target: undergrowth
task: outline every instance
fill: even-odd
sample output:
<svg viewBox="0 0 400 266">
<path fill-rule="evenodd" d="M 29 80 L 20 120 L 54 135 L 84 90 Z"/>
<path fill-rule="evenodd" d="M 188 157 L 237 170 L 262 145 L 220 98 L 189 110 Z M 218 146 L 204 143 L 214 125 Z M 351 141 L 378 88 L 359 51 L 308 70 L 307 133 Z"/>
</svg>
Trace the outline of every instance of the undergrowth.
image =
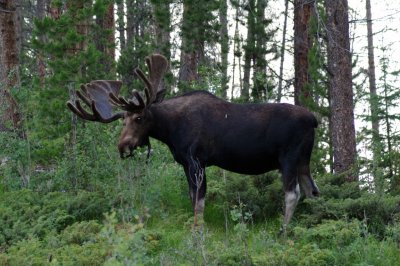
<svg viewBox="0 0 400 266">
<path fill-rule="evenodd" d="M 343 185 L 337 184 L 334 177 L 329 175 L 315 177 L 323 195 L 317 200 L 301 200 L 285 237 L 279 233 L 283 212 L 283 194 L 281 182 L 276 172 L 254 177 L 238 175 L 213 168 L 207 169 L 208 191 L 206 200 L 205 225 L 194 230 L 186 178 L 181 167 L 175 163 L 166 147 L 154 141 L 151 159 L 146 163 L 146 151 L 139 151 L 133 160 L 121 161 L 112 144 L 106 141 L 113 134 L 105 132 L 110 136 L 88 148 L 88 140 L 81 141 L 74 151 L 65 151 L 65 157 L 57 158 L 50 164 L 42 165 L 25 154 L 27 142 L 15 144 L 19 140 L 12 138 L 0 139 L 5 148 L 0 153 L 0 265 L 396 265 L 400 259 L 400 223 L 399 198 L 388 194 L 380 195 L 360 190 L 355 197 Z M 82 130 L 93 132 L 104 128 L 89 127 Z"/>
</svg>

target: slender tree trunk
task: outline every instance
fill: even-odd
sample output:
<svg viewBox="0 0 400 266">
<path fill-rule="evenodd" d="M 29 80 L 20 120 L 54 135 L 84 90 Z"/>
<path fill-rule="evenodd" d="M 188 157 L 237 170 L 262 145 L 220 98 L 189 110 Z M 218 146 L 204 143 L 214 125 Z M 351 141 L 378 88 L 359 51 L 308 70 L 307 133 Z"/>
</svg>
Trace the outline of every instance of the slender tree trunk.
<svg viewBox="0 0 400 266">
<path fill-rule="evenodd" d="M 109 58 L 112 62 L 115 60 L 115 25 L 114 8 L 114 4 L 112 0 L 112 3 L 108 6 L 106 14 L 104 20 L 104 29 L 109 30 L 110 32 L 107 37 L 107 42 L 105 48 L 105 52 Z"/>
<path fill-rule="evenodd" d="M 244 55 L 243 78 L 243 89 L 241 93 L 241 96 L 244 101 L 249 101 L 250 91 L 250 80 L 251 64 L 254 57 L 255 43 L 255 35 L 254 31 L 255 25 L 255 0 L 249 0 L 246 8 L 248 12 L 247 17 L 247 38 L 246 43 L 244 47 Z"/>
<path fill-rule="evenodd" d="M 45 81 L 46 69 L 46 68 L 43 56 L 40 52 L 37 55 L 37 69 L 40 82 L 41 86 L 44 86 Z M 37 0 L 37 6 L 36 4 L 37 10 L 36 17 L 41 20 L 45 18 L 46 14 L 45 9 L 46 11 L 46 0 Z M 39 39 L 42 42 L 44 42 L 44 36 L 40 34 Z"/>
<path fill-rule="evenodd" d="M 255 19 L 255 23 L 254 27 L 255 31 L 255 41 L 254 62 L 253 85 L 252 95 L 254 100 L 265 100 L 265 99 L 269 92 L 266 87 L 267 81 L 267 77 L 266 73 L 267 69 L 267 63 L 265 58 L 266 54 L 266 48 L 267 36 L 265 28 L 265 16 L 266 0 L 257 0 L 256 4 Z"/>
<path fill-rule="evenodd" d="M 373 162 L 373 173 L 375 182 L 375 186 L 377 190 L 382 190 L 382 183 L 379 179 L 383 177 L 378 173 L 379 166 L 379 162 L 381 155 L 382 147 L 380 137 L 379 122 L 379 102 L 377 92 L 375 71 L 374 50 L 372 24 L 371 4 L 370 0 L 366 0 L 366 6 L 367 28 L 368 52 L 368 72 L 370 95 L 371 121 L 372 127 L 372 140 Z"/>
<path fill-rule="evenodd" d="M 392 98 L 390 94 L 391 87 L 388 83 L 387 77 L 388 73 L 388 59 L 385 55 L 381 60 L 381 66 L 382 78 L 384 97 L 384 120 L 386 131 L 385 141 L 387 146 L 387 160 L 386 164 L 388 167 L 389 172 L 388 175 L 391 180 L 391 188 L 390 188 L 392 192 L 396 192 L 400 187 L 400 179 L 397 174 L 395 168 L 392 158 L 393 152 L 393 147 L 392 126 L 390 120 L 389 114 L 390 104 L 391 106 L 390 98 Z M 385 52 L 385 49 L 382 50 Z"/>
<path fill-rule="evenodd" d="M 327 43 L 328 61 L 328 71 L 330 75 L 329 86 L 331 114 L 331 130 L 333 147 L 334 165 L 334 173 L 344 174 L 346 181 L 354 181 L 358 179 L 355 169 L 356 153 L 355 131 L 354 124 L 354 112 L 352 84 L 352 70 L 349 36 L 348 7 L 347 0 L 326 0 L 325 4 L 327 19 L 326 23 L 328 44 Z"/>
<path fill-rule="evenodd" d="M 115 25 L 114 12 L 114 4 L 112 3 L 108 5 L 108 6 L 104 14 L 97 14 L 96 19 L 96 23 L 99 28 L 96 38 L 96 48 L 105 55 L 104 56 L 101 63 L 104 68 L 105 72 L 108 73 L 113 72 L 113 65 L 115 58 L 115 28 L 114 23 Z M 78 29 L 78 33 L 86 35 L 88 33 L 84 31 L 86 31 L 87 27 L 79 25 Z M 106 38 L 104 38 L 104 31 L 107 30 L 108 34 Z"/>
<path fill-rule="evenodd" d="M 221 95 L 225 100 L 227 97 L 227 93 L 229 80 L 228 73 L 228 61 L 229 45 L 228 26 L 227 13 L 228 7 L 227 0 L 221 0 L 220 5 L 220 22 L 221 26 L 220 30 L 221 42 L 221 70 L 222 74 L 221 83 Z"/>
<path fill-rule="evenodd" d="M 285 2 L 284 21 L 283 27 L 281 48 L 280 51 L 281 55 L 280 62 L 279 79 L 278 83 L 277 102 L 281 102 L 282 94 L 282 90 L 283 90 L 282 86 L 283 78 L 283 72 L 284 60 L 286 44 L 287 25 L 288 11 L 288 6 L 289 0 L 284 0 Z"/>
<path fill-rule="evenodd" d="M 294 101 L 296 105 L 304 105 L 304 100 L 310 97 L 310 93 L 307 87 L 310 79 L 309 70 L 308 55 L 311 48 L 311 38 L 309 34 L 309 26 L 310 20 L 314 11 L 314 1 L 306 0 L 294 0 L 294 60 L 295 72 L 294 95 Z"/>
<path fill-rule="evenodd" d="M 136 36 L 137 35 L 136 26 L 138 24 L 136 20 L 137 16 L 135 14 L 136 9 L 136 5 L 134 0 L 126 0 L 127 18 L 127 35 L 126 33 L 127 39 L 127 45 L 130 46 L 134 46 L 134 36 Z"/>
<path fill-rule="evenodd" d="M 171 30 L 171 13 L 170 8 L 171 0 L 150 0 L 153 8 L 152 12 L 154 17 L 154 26 L 156 35 L 155 38 L 155 46 L 158 53 L 162 54 L 171 62 L 171 40 L 170 36 Z M 166 78 L 162 80 L 160 86 L 168 91 L 172 91 L 170 87 L 171 87 L 171 81 L 172 77 L 167 72 Z"/>
<path fill-rule="evenodd" d="M 242 52 L 241 51 L 241 39 L 239 29 L 239 14 L 240 2 L 239 0 L 236 6 L 235 5 L 236 10 L 235 15 L 235 30 L 233 42 L 233 46 L 234 54 L 232 66 L 232 82 L 231 99 L 235 98 L 234 97 L 235 81 L 236 79 L 235 74 L 236 70 L 236 66 L 238 66 L 239 82 L 239 93 L 241 93 L 243 89 L 242 87 L 241 68 L 241 64 L 240 64 Z M 236 58 L 238 62 L 237 64 L 236 62 Z"/>
<path fill-rule="evenodd" d="M 116 1 L 117 7 L 117 27 L 119 35 L 120 50 L 121 52 L 125 49 L 126 45 L 125 25 L 125 17 L 124 4 L 124 0 L 118 0 Z"/>
<path fill-rule="evenodd" d="M 157 51 L 165 56 L 169 61 L 171 58 L 171 40 L 170 36 L 171 28 L 171 15 L 170 8 L 171 0 L 153 0 L 151 1 L 153 8 L 153 12 L 155 19 L 156 45 Z"/>
<path fill-rule="evenodd" d="M 203 3 L 194 3 L 195 1 L 190 0 L 186 0 L 183 4 L 183 9 L 182 36 L 182 40 L 181 57 L 180 61 L 181 63 L 179 75 L 179 88 L 182 92 L 186 92 L 190 90 L 190 84 L 195 81 L 198 81 L 200 78 L 198 71 L 200 63 L 204 61 L 204 46 L 205 42 L 204 37 L 204 30 L 203 25 L 194 17 L 200 15 L 194 13 L 194 10 L 203 10 L 197 8 L 195 9 L 194 5 L 201 4 Z M 192 34 L 195 32 L 197 34 Z"/>
<path fill-rule="evenodd" d="M 379 139 L 379 112 L 377 95 L 376 80 L 375 71 L 374 50 L 373 37 L 372 24 L 371 5 L 370 0 L 366 0 L 367 25 L 368 39 L 368 72 L 370 92 L 371 102 L 371 109 L 373 136 L 375 140 Z"/>
<path fill-rule="evenodd" d="M 0 131 L 15 129 L 19 128 L 21 119 L 17 104 L 10 92 L 11 89 L 20 85 L 19 61 L 21 36 L 20 35 L 20 29 L 21 25 L 18 8 L 20 8 L 20 4 L 19 1 L 7 0 L 0 1 L 0 82 Z"/>
</svg>

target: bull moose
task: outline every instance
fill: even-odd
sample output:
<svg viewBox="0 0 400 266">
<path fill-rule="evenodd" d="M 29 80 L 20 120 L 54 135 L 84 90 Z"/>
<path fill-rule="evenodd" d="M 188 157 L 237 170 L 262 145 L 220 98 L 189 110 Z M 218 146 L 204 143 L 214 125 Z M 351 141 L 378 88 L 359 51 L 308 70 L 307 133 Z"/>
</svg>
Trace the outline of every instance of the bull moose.
<svg viewBox="0 0 400 266">
<path fill-rule="evenodd" d="M 163 56 L 156 53 L 146 58 L 148 75 L 138 68 L 134 71 L 145 84 L 145 96 L 136 91 L 129 100 L 118 95 L 122 84 L 121 81 L 97 80 L 81 86 L 81 91 L 76 92 L 81 101 L 68 102 L 69 109 L 82 119 L 107 123 L 123 118 L 123 127 L 118 146 L 121 158 L 132 156 L 135 148 L 142 146 L 150 146 L 149 137 L 155 138 L 168 146 L 176 162 L 183 166 L 189 186 L 189 192 L 194 212 L 195 224 L 198 215 L 202 215 L 205 204 L 206 185 L 205 168 L 214 165 L 236 173 L 252 175 L 260 174 L 277 169 L 281 171 L 285 194 L 285 211 L 283 229 L 289 223 L 300 196 L 300 185 L 307 197 L 319 196 L 319 191 L 310 173 L 310 160 L 314 139 L 314 130 L 317 126 L 317 121 L 314 115 L 303 107 L 283 103 L 237 104 L 220 99 L 207 91 L 193 91 L 164 101 L 166 90 L 160 86 L 163 76 L 168 68 L 168 60 Z M 122 109 L 124 112 L 112 113 L 112 106 Z M 81 100 L 90 110 L 90 112 L 82 107 Z"/>
</svg>

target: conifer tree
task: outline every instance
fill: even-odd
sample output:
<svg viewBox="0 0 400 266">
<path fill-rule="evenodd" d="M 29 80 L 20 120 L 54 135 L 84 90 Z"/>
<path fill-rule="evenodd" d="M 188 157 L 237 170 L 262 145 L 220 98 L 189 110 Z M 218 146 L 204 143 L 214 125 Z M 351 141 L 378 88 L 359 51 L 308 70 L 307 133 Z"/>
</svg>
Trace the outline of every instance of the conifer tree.
<svg viewBox="0 0 400 266">
<path fill-rule="evenodd" d="M 213 11 L 218 9 L 218 4 L 216 0 L 208 1 L 183 0 L 183 18 L 181 32 L 182 40 L 179 78 L 179 82 L 178 86 L 181 92 L 185 92 L 190 90 L 193 82 L 198 82 L 200 79 L 200 75 L 199 71 L 201 67 L 205 65 L 205 45 L 213 40 L 215 40 L 217 35 L 217 30 L 215 21 L 216 17 Z"/>
<path fill-rule="evenodd" d="M 21 119 L 19 109 L 16 102 L 11 93 L 12 88 L 20 86 L 20 72 L 19 68 L 20 58 L 21 36 L 20 32 L 21 28 L 21 21 L 19 16 L 19 12 L 20 5 L 19 1 L 6 0 L 2 5 L 2 10 L 0 13 L 0 107 L 0 131 L 14 129 L 18 129 Z"/>
<path fill-rule="evenodd" d="M 116 79 L 113 74 L 105 71 L 104 65 L 98 63 L 107 58 L 107 54 L 103 53 L 96 48 L 96 24 L 92 17 L 104 16 L 109 5 L 108 1 L 97 0 L 92 3 L 85 1 L 68 1 L 66 5 L 58 1 L 54 1 L 51 6 L 51 17 L 35 20 L 34 36 L 32 43 L 34 49 L 43 54 L 45 63 L 48 68 L 44 86 L 34 81 L 34 90 L 30 92 L 34 99 L 28 109 L 29 114 L 33 118 L 29 121 L 34 129 L 31 137 L 42 149 L 35 154 L 37 159 L 50 161 L 60 155 L 63 149 L 63 142 L 71 127 L 70 120 L 71 115 L 65 107 L 65 102 L 70 98 L 70 94 L 79 84 L 88 82 L 95 79 Z M 104 35 L 101 39 L 106 42 L 108 35 Z M 43 34 L 47 38 L 40 38 Z M 102 33 L 107 34 L 107 30 Z"/>
<path fill-rule="evenodd" d="M 314 11 L 314 2 L 306 0 L 295 0 L 294 3 L 294 65 L 295 71 L 294 94 L 294 103 L 297 105 L 304 105 L 303 101 L 310 97 L 309 86 L 307 89 L 307 85 L 310 81 L 309 66 L 309 62 L 308 58 L 311 47 L 311 38 L 309 29 L 310 27 L 310 20 L 313 15 Z"/>
<path fill-rule="evenodd" d="M 220 34 L 221 56 L 221 94 L 222 98 L 227 98 L 227 92 L 229 87 L 228 82 L 229 84 L 229 79 L 227 71 L 228 71 L 228 60 L 229 46 L 228 23 L 228 4 L 227 0 L 220 0 L 219 14 L 220 24 Z"/>
<path fill-rule="evenodd" d="M 170 34 L 172 29 L 171 24 L 171 6 L 172 1 L 170 0 L 167 1 L 163 0 L 151 0 L 153 8 L 154 21 L 155 35 L 155 42 L 154 47 L 155 45 L 157 51 L 165 56 L 169 61 L 171 58 L 171 43 Z"/>
<path fill-rule="evenodd" d="M 327 20 L 326 24 L 327 34 L 328 70 L 330 76 L 329 83 L 331 119 L 331 130 L 332 138 L 334 163 L 333 168 L 335 173 L 344 174 L 344 179 L 348 181 L 354 181 L 358 179 L 355 169 L 356 157 L 356 146 L 354 120 L 354 110 L 352 84 L 352 67 L 350 50 L 348 12 L 348 5 L 347 0 L 340 0 L 336 1 L 326 0 L 325 4 Z"/>
<path fill-rule="evenodd" d="M 271 94 L 273 86 L 267 75 L 267 63 L 266 58 L 267 54 L 276 54 L 275 47 L 267 47 L 268 42 L 276 32 L 273 30 L 268 32 L 266 29 L 271 22 L 271 20 L 265 18 L 265 9 L 267 5 L 267 0 L 249 0 L 244 9 L 247 11 L 247 36 L 246 43 L 243 47 L 244 51 L 243 85 L 243 88 L 241 96 L 244 101 L 248 101 L 251 95 L 253 101 L 258 101 L 267 99 L 269 94 Z M 250 82 L 251 78 L 253 85 L 250 94 Z"/>
</svg>

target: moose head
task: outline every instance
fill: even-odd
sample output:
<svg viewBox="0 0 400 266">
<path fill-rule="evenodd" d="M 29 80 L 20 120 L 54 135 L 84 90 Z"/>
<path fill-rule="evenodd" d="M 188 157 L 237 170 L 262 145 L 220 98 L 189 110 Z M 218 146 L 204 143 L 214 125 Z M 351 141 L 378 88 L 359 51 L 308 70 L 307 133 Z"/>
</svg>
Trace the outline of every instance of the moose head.
<svg viewBox="0 0 400 266">
<path fill-rule="evenodd" d="M 168 60 L 163 56 L 156 53 L 145 59 L 148 67 L 148 76 L 140 69 L 136 67 L 135 72 L 140 79 L 145 83 L 146 87 L 144 91 L 145 97 L 137 91 L 134 91 L 130 100 L 118 95 L 123 82 L 108 80 L 97 80 L 81 86 L 81 90 L 75 92 L 80 100 L 68 101 L 67 105 L 71 111 L 84 120 L 95 121 L 105 123 L 109 123 L 119 119 L 123 119 L 123 129 L 119 141 L 118 148 L 122 159 L 133 155 L 133 151 L 138 147 L 147 146 L 150 151 L 150 145 L 148 133 L 152 123 L 152 116 L 149 110 L 150 106 L 163 100 L 166 92 L 164 88 L 160 88 L 161 81 L 168 67 Z M 113 113 L 111 108 L 114 106 L 123 110 L 123 112 Z M 91 114 L 81 105 L 81 101 L 91 110 Z"/>
</svg>

